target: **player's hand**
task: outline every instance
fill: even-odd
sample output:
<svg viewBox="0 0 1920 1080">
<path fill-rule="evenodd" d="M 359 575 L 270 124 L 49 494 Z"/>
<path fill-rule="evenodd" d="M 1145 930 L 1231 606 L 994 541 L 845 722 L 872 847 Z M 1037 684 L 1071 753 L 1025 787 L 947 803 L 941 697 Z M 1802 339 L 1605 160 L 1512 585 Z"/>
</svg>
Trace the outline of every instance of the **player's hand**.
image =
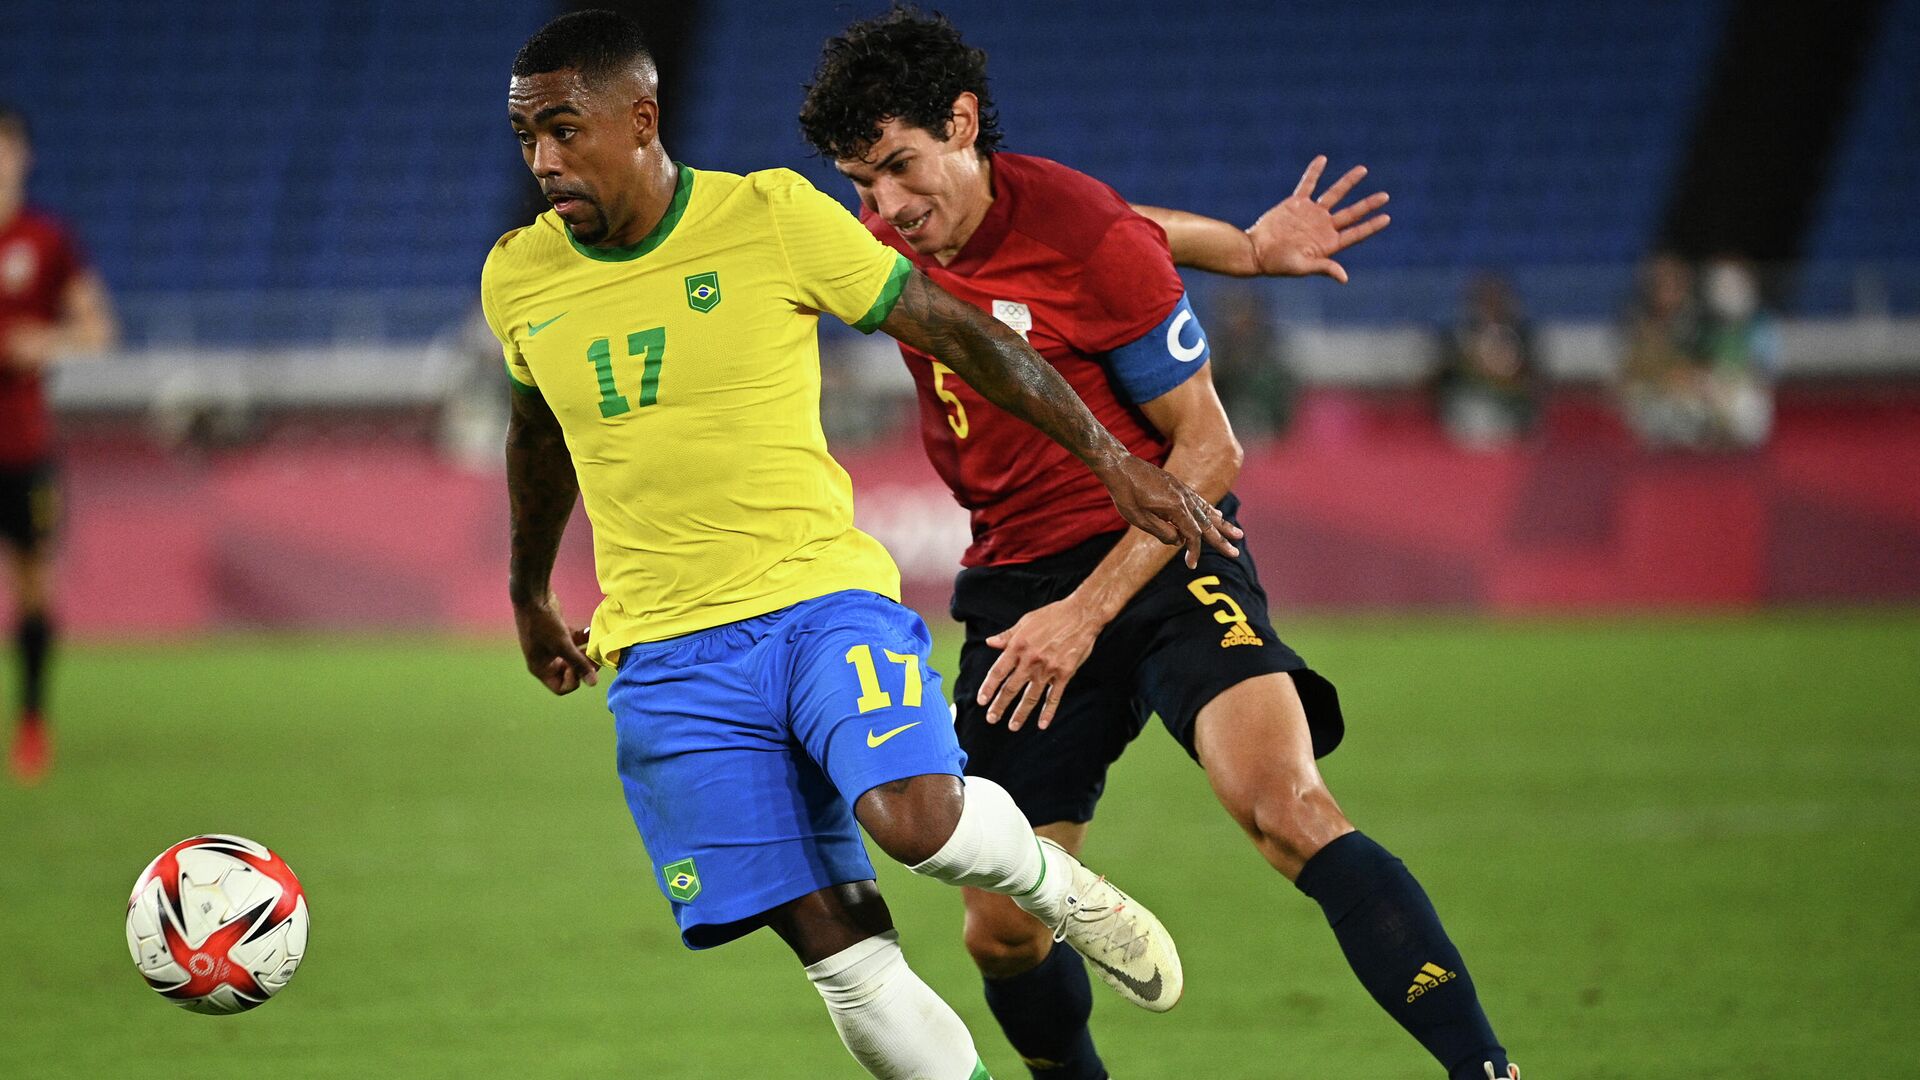
<svg viewBox="0 0 1920 1080">
<path fill-rule="evenodd" d="M 1104 624 L 1071 597 L 1029 611 L 1011 628 L 985 640 L 988 647 L 1002 650 L 986 676 L 976 700 L 987 707 L 986 722 L 994 725 L 1004 716 L 1009 730 L 1019 731 L 1038 705 L 1037 726 L 1043 730 L 1050 726 L 1068 682 L 1086 660 Z"/>
<path fill-rule="evenodd" d="M 1181 481 L 1139 457 L 1127 453 L 1112 474 L 1101 476 L 1119 512 L 1129 523 L 1166 544 L 1183 547 L 1188 568 L 1197 567 L 1202 542 L 1229 557 L 1237 557 L 1239 550 L 1231 541 L 1244 537 L 1244 531 L 1226 520 L 1219 510 Z"/>
<path fill-rule="evenodd" d="M 569 628 L 560 610 L 559 601 L 550 594 L 545 601 L 515 606 L 515 618 L 520 644 L 529 672 L 557 696 L 571 693 L 581 685 L 597 685 L 597 667 L 583 652 L 590 632 L 584 628 Z"/>
<path fill-rule="evenodd" d="M 1331 257 L 1385 229 L 1392 219 L 1386 214 L 1373 215 L 1390 200 L 1387 193 L 1379 192 L 1336 212 L 1335 208 L 1367 174 L 1365 166 L 1356 166 L 1343 175 L 1316 199 L 1313 194 L 1328 159 L 1323 155 L 1313 158 L 1292 194 L 1263 214 L 1247 232 L 1251 239 L 1259 274 L 1271 276 L 1303 276 L 1323 274 L 1343 284 L 1349 282 L 1347 271 Z"/>
<path fill-rule="evenodd" d="M 59 335 L 53 326 L 40 323 L 17 324 L 0 336 L 0 366 L 29 372 L 43 369 L 51 362 L 57 350 Z"/>
</svg>

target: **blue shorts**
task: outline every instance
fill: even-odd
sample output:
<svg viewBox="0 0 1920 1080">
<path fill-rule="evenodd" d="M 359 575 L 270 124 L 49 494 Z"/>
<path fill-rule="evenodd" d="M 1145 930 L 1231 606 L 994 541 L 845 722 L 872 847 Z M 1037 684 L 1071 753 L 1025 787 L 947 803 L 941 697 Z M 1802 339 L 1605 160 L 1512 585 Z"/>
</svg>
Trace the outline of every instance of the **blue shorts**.
<svg viewBox="0 0 1920 1080">
<path fill-rule="evenodd" d="M 615 719 L 618 769 L 632 813 L 688 948 L 709 949 L 759 927 L 758 917 L 776 906 L 826 887 L 875 877 L 851 808 L 860 795 L 880 784 L 923 774 L 960 774 L 966 759 L 958 745 L 940 677 L 928 667 L 930 636 L 918 614 L 878 594 L 843 590 L 765 615 L 623 651 L 607 700 Z"/>
</svg>

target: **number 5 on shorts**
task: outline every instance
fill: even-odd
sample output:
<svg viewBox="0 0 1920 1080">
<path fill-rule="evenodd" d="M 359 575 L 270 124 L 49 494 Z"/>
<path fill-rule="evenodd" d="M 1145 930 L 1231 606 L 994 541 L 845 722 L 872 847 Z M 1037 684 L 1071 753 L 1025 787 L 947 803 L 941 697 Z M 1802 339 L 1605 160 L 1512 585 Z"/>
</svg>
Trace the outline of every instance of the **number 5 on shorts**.
<svg viewBox="0 0 1920 1080">
<path fill-rule="evenodd" d="M 856 645 L 846 652 L 846 661 L 855 668 L 862 692 L 856 703 L 859 712 L 864 713 L 891 706 L 892 696 L 880 687 L 871 648 L 867 645 Z M 907 707 L 919 707 L 922 702 L 923 684 L 918 655 L 882 650 L 888 661 L 905 666 L 902 704 Z"/>
<path fill-rule="evenodd" d="M 1188 584 L 1189 590 L 1203 605 L 1224 604 L 1226 610 L 1213 612 L 1214 619 L 1221 624 L 1247 623 L 1247 617 L 1234 599 L 1225 593 L 1211 590 L 1207 587 L 1221 585 L 1220 577 L 1209 575 L 1195 579 Z"/>
</svg>

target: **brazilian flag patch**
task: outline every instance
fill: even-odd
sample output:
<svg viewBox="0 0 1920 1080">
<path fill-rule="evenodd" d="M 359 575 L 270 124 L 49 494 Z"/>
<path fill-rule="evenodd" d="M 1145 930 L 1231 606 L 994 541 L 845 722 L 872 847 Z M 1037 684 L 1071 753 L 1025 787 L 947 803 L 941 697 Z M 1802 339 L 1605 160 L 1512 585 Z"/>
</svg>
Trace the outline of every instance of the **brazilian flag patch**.
<svg viewBox="0 0 1920 1080">
<path fill-rule="evenodd" d="M 694 859 L 688 858 L 670 864 L 662 868 L 662 874 L 669 895 L 678 902 L 687 903 L 695 899 L 701 891 L 701 883 Z"/>
<path fill-rule="evenodd" d="M 717 272 L 707 272 L 690 276 L 685 279 L 688 303 L 691 308 L 702 313 L 710 312 L 722 299 Z"/>
</svg>

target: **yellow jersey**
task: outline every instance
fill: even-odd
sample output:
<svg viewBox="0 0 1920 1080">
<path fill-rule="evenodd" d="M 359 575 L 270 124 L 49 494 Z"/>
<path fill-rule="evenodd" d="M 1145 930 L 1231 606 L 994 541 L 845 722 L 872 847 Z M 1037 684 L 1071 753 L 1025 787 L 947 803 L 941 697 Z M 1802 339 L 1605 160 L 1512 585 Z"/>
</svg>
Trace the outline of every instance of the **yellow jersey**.
<svg viewBox="0 0 1920 1080">
<path fill-rule="evenodd" d="M 656 229 L 630 248 L 611 250 L 581 246 L 553 211 L 499 239 L 484 264 L 481 293 L 485 317 L 502 346 L 515 391 L 542 395 L 564 432 L 592 529 L 602 603 L 593 616 L 588 654 L 597 663 L 632 643 L 660 640 L 752 617 L 839 590 L 859 589 L 899 598 L 899 571 L 879 542 L 854 528 L 851 480 L 829 453 L 820 423 L 819 313 L 828 312 L 869 333 L 890 313 L 911 268 L 907 260 L 875 239 L 851 214 L 796 173 L 781 168 L 742 176 L 681 167 L 672 203 Z"/>
</svg>

